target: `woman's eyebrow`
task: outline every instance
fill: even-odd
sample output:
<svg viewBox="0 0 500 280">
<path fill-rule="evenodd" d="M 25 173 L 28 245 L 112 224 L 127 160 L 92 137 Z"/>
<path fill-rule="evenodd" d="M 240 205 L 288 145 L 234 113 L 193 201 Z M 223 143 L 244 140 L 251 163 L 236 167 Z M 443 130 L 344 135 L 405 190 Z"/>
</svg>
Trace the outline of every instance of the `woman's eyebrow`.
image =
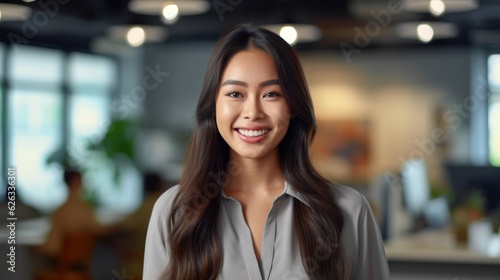
<svg viewBox="0 0 500 280">
<path fill-rule="evenodd" d="M 280 85 L 278 79 L 271 79 L 273 80 L 268 80 L 260 83 L 259 86 L 259 87 L 263 87 L 273 85 Z"/>
<path fill-rule="evenodd" d="M 234 80 L 229 79 L 224 82 L 223 82 L 221 86 L 230 85 L 236 85 L 246 87 L 248 87 L 248 84 L 242 81 Z"/>
<path fill-rule="evenodd" d="M 229 80 L 224 81 L 221 85 L 221 86 L 230 85 L 236 85 L 245 87 L 249 87 L 247 83 L 242 81 L 229 79 Z M 279 80 L 277 79 L 274 79 L 265 81 L 259 83 L 259 87 L 264 87 L 272 85 L 279 85 Z"/>
</svg>

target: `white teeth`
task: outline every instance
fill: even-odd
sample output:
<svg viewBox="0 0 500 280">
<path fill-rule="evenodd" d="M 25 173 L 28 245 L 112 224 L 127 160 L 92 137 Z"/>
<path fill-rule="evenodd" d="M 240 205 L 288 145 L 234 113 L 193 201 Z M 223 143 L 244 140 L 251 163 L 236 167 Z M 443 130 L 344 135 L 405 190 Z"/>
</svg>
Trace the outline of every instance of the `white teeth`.
<svg viewBox="0 0 500 280">
<path fill-rule="evenodd" d="M 260 136 L 268 132 L 269 131 L 268 129 L 262 130 L 252 130 L 238 129 L 238 132 L 248 137 L 255 137 Z"/>
</svg>

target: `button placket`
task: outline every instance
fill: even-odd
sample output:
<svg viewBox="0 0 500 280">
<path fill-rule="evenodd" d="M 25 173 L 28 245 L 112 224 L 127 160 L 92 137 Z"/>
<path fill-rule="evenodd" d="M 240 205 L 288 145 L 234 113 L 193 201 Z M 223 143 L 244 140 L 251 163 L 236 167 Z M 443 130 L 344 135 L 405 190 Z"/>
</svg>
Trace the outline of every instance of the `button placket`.
<svg viewBox="0 0 500 280">
<path fill-rule="evenodd" d="M 264 279 L 269 279 L 272 266 L 274 260 L 275 244 L 276 234 L 278 221 L 279 207 L 281 202 L 282 194 L 273 202 L 273 205 L 266 221 L 264 237 L 263 245 L 265 245 L 264 249 L 264 253 L 261 257 L 261 261 L 263 261 L 263 265 Z"/>
<path fill-rule="evenodd" d="M 243 213 L 241 205 L 238 201 L 234 201 L 237 205 L 238 209 L 237 213 L 238 226 L 241 228 L 238 230 L 243 236 L 242 240 L 245 242 L 241 242 L 241 248 L 243 251 L 243 255 L 248 268 L 248 272 L 250 279 L 262 279 L 262 275 L 261 273 L 259 264 L 255 254 L 253 246 L 253 242 L 250 229 L 244 220 Z"/>
</svg>

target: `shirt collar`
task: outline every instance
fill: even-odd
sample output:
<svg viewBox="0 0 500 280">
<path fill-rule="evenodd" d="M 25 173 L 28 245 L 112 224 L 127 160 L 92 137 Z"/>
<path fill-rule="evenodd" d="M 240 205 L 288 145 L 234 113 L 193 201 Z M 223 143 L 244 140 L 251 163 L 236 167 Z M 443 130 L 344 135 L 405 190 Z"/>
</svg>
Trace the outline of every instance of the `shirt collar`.
<svg viewBox="0 0 500 280">
<path fill-rule="evenodd" d="M 285 188 L 284 193 L 285 193 L 297 199 L 303 203 L 310 207 L 310 205 L 303 194 L 295 190 L 292 185 L 285 181 Z"/>
<path fill-rule="evenodd" d="M 282 195 L 286 194 L 293 197 L 297 199 L 308 206 L 310 206 L 310 205 L 305 198 L 305 196 L 301 193 L 295 190 L 292 185 L 285 181 L 285 185 L 283 193 L 278 196 L 279 197 L 284 196 Z M 232 200 L 236 200 L 234 198 L 227 196 L 225 192 L 222 189 L 222 197 L 226 199 Z"/>
</svg>

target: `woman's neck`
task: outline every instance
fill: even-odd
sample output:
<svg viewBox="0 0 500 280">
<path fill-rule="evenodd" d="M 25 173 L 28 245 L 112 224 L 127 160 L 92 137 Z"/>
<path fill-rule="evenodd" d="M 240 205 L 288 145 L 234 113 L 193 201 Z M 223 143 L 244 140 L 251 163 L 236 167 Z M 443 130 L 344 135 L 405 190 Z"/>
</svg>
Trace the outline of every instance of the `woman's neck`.
<svg viewBox="0 0 500 280">
<path fill-rule="evenodd" d="M 244 158 L 238 155 L 230 154 L 231 169 L 229 173 L 229 178 L 230 180 L 226 188 L 236 191 L 240 191 L 248 193 L 263 193 L 276 192 L 277 189 L 282 190 L 284 187 L 284 182 L 285 180 L 281 168 L 280 158 L 277 149 L 276 151 L 262 158 L 254 159 Z"/>
</svg>

